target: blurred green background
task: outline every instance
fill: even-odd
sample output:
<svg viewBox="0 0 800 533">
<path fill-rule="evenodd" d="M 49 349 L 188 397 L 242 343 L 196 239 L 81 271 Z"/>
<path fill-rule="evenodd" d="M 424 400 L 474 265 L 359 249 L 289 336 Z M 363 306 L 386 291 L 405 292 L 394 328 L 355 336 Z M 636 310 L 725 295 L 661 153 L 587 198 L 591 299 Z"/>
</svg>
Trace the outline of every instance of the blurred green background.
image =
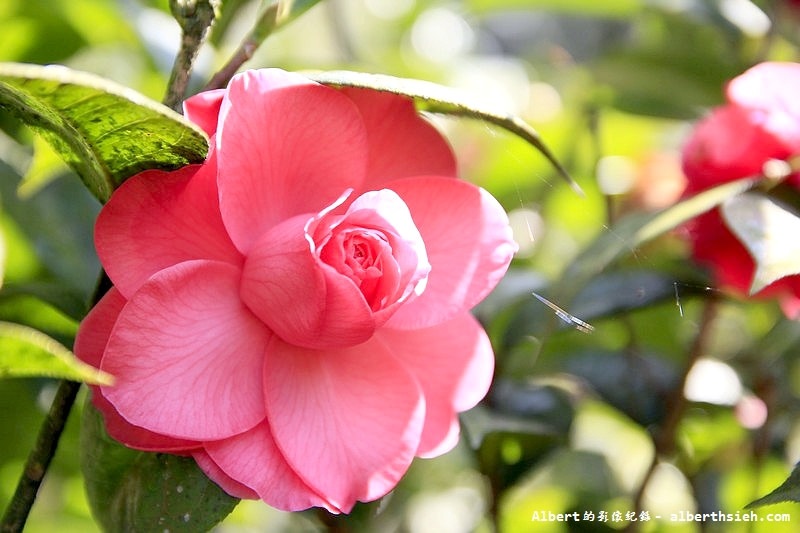
<svg viewBox="0 0 800 533">
<path fill-rule="evenodd" d="M 524 142 L 483 122 L 432 116 L 454 145 L 464 177 L 489 189 L 508 209 L 521 250 L 504 282 L 476 311 L 490 333 L 498 356 L 495 381 L 487 400 L 463 416 L 463 439 L 456 450 L 435 460 L 417 460 L 396 490 L 382 501 L 357 507 L 352 516 L 333 519 L 315 512 L 284 514 L 257 502 L 244 502 L 216 529 L 221 532 L 281 531 L 526 532 L 638 530 L 645 532 L 797 532 L 800 515 L 794 503 L 763 507 L 756 514 L 789 513 L 788 523 L 706 523 L 670 521 L 671 513 L 735 511 L 781 484 L 800 455 L 798 413 L 800 325 L 785 320 L 774 302 L 741 301 L 718 290 L 688 258 L 686 246 L 674 231 L 641 246 L 582 284 L 571 278 L 569 267 L 592 264 L 591 254 L 581 254 L 599 237 L 628 243 L 629 234 L 615 232 L 618 220 L 668 207 L 681 195 L 680 149 L 694 121 L 723 100 L 723 83 L 759 61 L 799 59 L 800 13 L 781 1 L 717 0 L 324 0 L 269 39 L 246 66 L 309 70 L 346 69 L 425 79 L 460 88 L 524 118 L 533 125 L 587 194 L 581 198 L 563 183 L 543 157 Z M 0 319 L 36 326 L 70 347 L 78 323 L 33 296 L 39 291 L 55 291 L 78 307 L 88 299 L 100 269 L 91 242 L 93 220 L 100 206 L 43 145 L 9 116 L 0 113 L 0 227 L 5 250 L 5 282 L 0 295 Z M 1 0 L 0 5 L 0 61 L 61 64 L 103 75 L 161 101 L 180 32 L 164 0 Z M 56 385 L 45 379 L 0 379 L 0 499 L 0 507 L 8 501 Z M 75 411 L 30 519 L 27 532 L 96 532 L 88 507 L 77 460 L 79 415 Z M 198 61 L 191 86 L 195 92 L 221 67 L 250 29 L 259 1 L 223 0 L 222 15 Z M 609 521 L 547 522 L 532 520 L 537 513 L 608 512 Z M 536 291 L 593 326 L 590 333 L 564 323 L 530 291 Z M 652 520 L 636 523 L 623 518 L 630 510 L 638 519 L 645 510 Z"/>
</svg>

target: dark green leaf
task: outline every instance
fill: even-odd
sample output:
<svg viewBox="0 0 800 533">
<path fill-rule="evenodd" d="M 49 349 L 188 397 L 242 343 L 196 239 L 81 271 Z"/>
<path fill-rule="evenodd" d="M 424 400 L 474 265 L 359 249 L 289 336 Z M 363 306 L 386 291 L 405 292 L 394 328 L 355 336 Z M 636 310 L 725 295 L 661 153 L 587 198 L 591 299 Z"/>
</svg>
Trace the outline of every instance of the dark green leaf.
<svg viewBox="0 0 800 533">
<path fill-rule="evenodd" d="M 345 87 L 364 88 L 401 95 L 411 98 L 423 109 L 433 113 L 468 117 L 482 120 L 503 128 L 525 140 L 540 152 L 556 169 L 575 191 L 582 195 L 582 191 L 543 141 L 537 131 L 520 118 L 493 107 L 484 102 L 475 101 L 459 91 L 427 81 L 401 78 L 386 75 L 363 73 L 348 71 L 331 71 L 313 74 L 311 78 L 320 83 L 336 87 Z"/>
<path fill-rule="evenodd" d="M 105 431 L 102 416 L 88 401 L 84 408 L 81 429 L 81 464 L 86 482 L 87 493 L 93 513 L 105 531 L 125 533 L 159 533 L 166 531 L 173 533 L 196 533 L 209 530 L 231 512 L 239 500 L 231 497 L 205 476 L 192 458 L 137 451 L 126 447 L 111 439 Z"/>
<path fill-rule="evenodd" d="M 60 378 L 90 383 L 107 385 L 112 383 L 112 377 L 80 361 L 65 347 L 50 337 L 39 331 L 19 324 L 0 322 L 0 378 L 11 377 L 45 377 Z"/>
<path fill-rule="evenodd" d="M 170 170 L 203 160 L 207 151 L 207 138 L 200 130 L 178 114 L 132 90 L 90 74 L 75 71 L 59 66 L 43 66 L 6 63 L 0 65 L 0 108 L 13 114 L 44 137 L 77 173 L 92 192 L 102 202 L 106 201 L 116 187 L 133 174 L 152 168 Z"/>
<path fill-rule="evenodd" d="M 770 493 L 748 504 L 745 508 L 753 508 L 765 505 L 773 504 L 790 501 L 795 502 L 800 502 L 800 463 L 797 463 L 786 481 Z"/>
<path fill-rule="evenodd" d="M 756 269 L 750 289 L 751 294 L 757 293 L 772 283 L 784 277 L 800 273 L 800 243 L 797 238 L 800 233 L 800 217 L 787 206 L 777 202 L 769 197 L 758 193 L 745 193 L 734 197 L 723 203 L 721 208 L 722 214 L 728 226 L 748 250 L 756 265 Z"/>
</svg>

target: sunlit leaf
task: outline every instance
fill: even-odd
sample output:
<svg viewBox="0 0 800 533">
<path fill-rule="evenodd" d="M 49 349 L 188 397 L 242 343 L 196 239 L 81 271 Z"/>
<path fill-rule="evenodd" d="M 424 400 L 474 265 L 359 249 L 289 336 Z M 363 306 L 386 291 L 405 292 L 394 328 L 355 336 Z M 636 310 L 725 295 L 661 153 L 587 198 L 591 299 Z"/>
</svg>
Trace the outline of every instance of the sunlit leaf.
<svg viewBox="0 0 800 533">
<path fill-rule="evenodd" d="M 784 483 L 768 494 L 748 504 L 745 508 L 750 508 L 790 501 L 795 502 L 800 502 L 800 463 L 798 463 Z"/>
<path fill-rule="evenodd" d="M 344 71 L 332 71 L 312 74 L 311 78 L 320 83 L 330 86 L 364 88 L 406 96 L 411 98 L 424 110 L 434 113 L 458 116 L 464 116 L 485 121 L 503 128 L 525 140 L 540 152 L 556 169 L 575 191 L 582 195 L 582 190 L 545 144 L 536 130 L 519 117 L 493 107 L 489 103 L 476 100 L 460 91 L 427 81 L 401 78 L 386 75 Z"/>
<path fill-rule="evenodd" d="M 602 234 L 580 254 L 563 276 L 559 293 L 572 295 L 624 253 L 633 251 L 643 244 L 672 230 L 693 218 L 718 206 L 724 201 L 753 187 L 757 182 L 758 178 L 747 178 L 727 183 L 705 191 L 656 213 L 636 213 L 619 220 L 615 225 Z"/>
<path fill-rule="evenodd" d="M 278 2 L 279 6 L 277 25 L 279 27 L 288 23 L 297 18 L 319 2 L 321 0 L 287 0 Z"/>
<path fill-rule="evenodd" d="M 231 512 L 239 500 L 228 495 L 205 475 L 191 458 L 173 455 L 142 452 L 128 448 L 110 438 L 105 431 L 101 414 L 88 401 L 83 412 L 81 428 L 81 466 L 85 477 L 87 494 L 94 515 L 107 533 L 146 532 L 196 533 L 209 530 Z"/>
<path fill-rule="evenodd" d="M 608 17 L 623 17 L 632 16 L 640 12 L 645 6 L 645 2 L 641 0 L 608 0 L 601 2 L 594 0 L 467 0 L 466 4 L 473 10 L 480 12 L 495 12 L 501 10 L 536 9 L 578 13 L 582 15 L 592 15 Z"/>
<path fill-rule="evenodd" d="M 102 202 L 106 201 L 114 189 L 128 177 L 143 170 L 154 168 L 168 170 L 203 161 L 207 151 L 206 135 L 178 114 L 132 90 L 91 74 L 75 71 L 59 66 L 45 66 L 6 63 L 0 65 L 0 109 L 10 112 L 43 136 L 77 173 L 92 192 Z"/>
<path fill-rule="evenodd" d="M 34 329 L 18 324 L 0 321 L 0 378 L 11 377 L 47 377 L 67 379 L 95 384 L 112 384 L 112 377 L 78 360 L 67 348 L 48 336 Z"/>
<path fill-rule="evenodd" d="M 722 204 L 721 211 L 728 226 L 739 238 L 755 261 L 756 269 L 749 293 L 754 294 L 774 282 L 784 277 L 800 273 L 800 242 L 797 237 L 800 233 L 800 217 L 786 206 L 762 194 L 756 193 L 744 193 L 728 200 Z"/>
<path fill-rule="evenodd" d="M 26 199 L 30 197 L 54 179 L 65 170 L 65 163 L 53 147 L 40 136 L 35 136 L 33 141 L 34 151 L 33 159 L 23 178 L 18 187 L 18 193 L 21 198 Z"/>
</svg>

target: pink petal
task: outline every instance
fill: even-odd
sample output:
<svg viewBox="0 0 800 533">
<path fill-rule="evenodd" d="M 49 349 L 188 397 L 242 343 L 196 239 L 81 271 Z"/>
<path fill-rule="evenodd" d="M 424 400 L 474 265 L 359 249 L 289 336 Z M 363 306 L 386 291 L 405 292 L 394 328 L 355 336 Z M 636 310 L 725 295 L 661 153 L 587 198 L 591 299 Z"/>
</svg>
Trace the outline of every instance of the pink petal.
<svg viewBox="0 0 800 533">
<path fill-rule="evenodd" d="M 224 440 L 205 443 L 209 459 L 226 475 L 250 488 L 262 499 L 271 506 L 286 511 L 297 511 L 316 506 L 327 508 L 335 512 L 339 511 L 306 485 L 290 467 L 276 446 L 267 423 L 263 422 L 251 430 Z M 202 468 L 216 481 L 218 476 L 211 475 L 210 469 Z"/>
<path fill-rule="evenodd" d="M 213 158 L 202 166 L 189 166 L 170 173 L 151 169 L 129 179 L 115 192 L 99 214 L 96 226 L 95 244 L 102 263 L 115 285 L 125 297 L 130 298 L 142 283 L 159 270 L 191 259 L 214 259 L 239 265 L 242 259 L 227 235 L 220 216 L 217 196 Z"/>
<path fill-rule="evenodd" d="M 174 437 L 195 440 L 221 439 L 254 427 L 265 416 L 260 371 L 270 332 L 243 305 L 238 297 L 240 272 L 236 267 L 226 263 L 210 261 L 189 261 L 166 269 L 152 276 L 130 300 L 121 313 L 107 346 L 101 368 L 116 377 L 114 386 L 100 388 L 103 394 L 128 422 L 154 432 Z"/>
<path fill-rule="evenodd" d="M 731 81 L 727 88 L 728 99 L 737 105 L 764 112 L 763 121 L 764 128 L 795 150 L 800 149 L 800 102 L 797 97 L 797 90 L 800 85 L 800 64 L 785 62 L 765 62 L 751 68 Z"/>
<path fill-rule="evenodd" d="M 395 486 L 407 469 L 417 449 L 425 415 L 425 405 L 419 384 L 383 343 L 373 339 L 361 345 L 341 350 L 313 351 L 286 344 L 276 338 L 269 348 L 265 366 L 264 381 L 268 419 L 276 444 L 292 468 L 306 484 L 343 512 L 348 512 L 357 500 L 370 501 L 383 496 Z"/>
<path fill-rule="evenodd" d="M 311 216 L 297 216 L 268 230 L 256 243 L 245 263 L 242 276 L 241 297 L 243 302 L 280 337 L 289 343 L 312 348 L 331 348 L 354 345 L 363 342 L 373 334 L 375 325 L 371 312 L 359 290 L 351 281 L 320 262 L 312 252 L 312 245 L 307 238 L 305 228 Z"/>
<path fill-rule="evenodd" d="M 82 322 L 76 337 L 74 350 L 77 356 L 85 362 L 99 368 L 112 330 L 120 313 L 127 302 L 117 289 L 112 287 L 95 306 Z M 160 435 L 130 424 L 122 418 L 113 406 L 102 395 L 99 387 L 92 386 L 92 402 L 104 416 L 107 432 L 114 439 L 132 448 L 143 450 L 167 452 L 184 451 L 198 447 L 200 443 Z"/>
<path fill-rule="evenodd" d="M 370 308 L 375 312 L 376 325 L 381 326 L 405 300 L 423 291 L 430 268 L 423 240 L 404 201 L 391 189 L 365 192 L 351 204 L 344 215 L 323 218 L 315 229 L 310 231 L 315 243 L 321 243 L 318 253 L 321 260 L 356 283 Z M 355 257 L 349 246 L 360 247 L 361 258 Z"/>
<path fill-rule="evenodd" d="M 494 358 L 492 347 L 484 329 L 471 314 L 463 313 L 445 323 L 428 328 L 411 330 L 380 329 L 376 334 L 414 376 L 422 387 L 426 403 L 426 421 L 417 455 L 423 457 L 434 457 L 446 452 L 456 445 L 459 434 L 457 413 L 471 408 L 483 398 L 488 390 L 493 376 Z"/>
<path fill-rule="evenodd" d="M 405 304 L 387 322 L 388 327 L 403 329 L 426 327 L 441 323 L 473 307 L 491 291 L 504 274 L 517 248 L 513 240 L 507 216 L 500 204 L 486 191 L 472 184 L 454 179 L 435 177 L 422 177 L 395 181 L 387 186 L 397 192 L 409 207 L 413 219 L 423 238 L 431 267 L 426 287 L 421 296 Z"/>
<path fill-rule="evenodd" d="M 127 301 L 116 288 L 112 287 L 99 301 L 87 315 L 81 323 L 75 339 L 74 348 L 75 355 L 84 362 L 93 366 L 99 368 L 110 335 L 119 315 Z"/>
<path fill-rule="evenodd" d="M 176 438 L 152 432 L 141 427 L 131 424 L 121 416 L 114 406 L 104 397 L 98 387 L 92 387 L 93 391 L 92 398 L 92 403 L 103 415 L 107 433 L 114 439 L 131 448 L 144 451 L 172 453 L 188 452 L 199 448 L 203 444 L 197 441 Z"/>
<path fill-rule="evenodd" d="M 758 123 L 753 111 L 733 105 L 718 107 L 707 117 L 698 123 L 683 150 L 683 169 L 688 179 L 687 193 L 691 194 L 725 182 L 759 174 L 763 171 L 763 165 L 769 158 L 783 158 L 789 156 L 789 151 L 772 135 L 764 130 Z"/>
<path fill-rule="evenodd" d="M 219 155 L 219 182 L 221 208 L 226 227 L 239 250 L 246 253 L 260 236 L 275 224 L 302 213 L 315 213 L 337 199 L 348 188 L 357 188 L 363 183 L 367 161 L 367 146 L 365 128 L 356 107 L 346 97 L 334 90 L 317 84 L 293 85 L 275 88 L 272 79 L 275 71 L 248 71 L 234 78 L 221 108 L 221 125 L 216 138 Z"/>
<path fill-rule="evenodd" d="M 397 179 L 422 175 L 456 176 L 456 160 L 448 143 L 436 129 L 419 115 L 410 99 L 389 93 L 363 89 L 346 89 L 341 90 L 357 105 L 366 125 L 369 145 L 369 164 L 366 181 L 361 190 L 376 190 L 382 188 L 386 182 Z"/>
<path fill-rule="evenodd" d="M 237 498 L 244 499 L 259 499 L 258 494 L 252 489 L 232 478 L 221 469 L 203 448 L 192 453 L 193 457 L 201 469 L 205 472 L 207 476 L 230 495 Z"/>
<path fill-rule="evenodd" d="M 216 131 L 220 108 L 225 92 L 224 88 L 200 93 L 190 97 L 183 102 L 184 113 L 187 118 L 199 126 L 210 136 L 214 135 Z"/>
</svg>

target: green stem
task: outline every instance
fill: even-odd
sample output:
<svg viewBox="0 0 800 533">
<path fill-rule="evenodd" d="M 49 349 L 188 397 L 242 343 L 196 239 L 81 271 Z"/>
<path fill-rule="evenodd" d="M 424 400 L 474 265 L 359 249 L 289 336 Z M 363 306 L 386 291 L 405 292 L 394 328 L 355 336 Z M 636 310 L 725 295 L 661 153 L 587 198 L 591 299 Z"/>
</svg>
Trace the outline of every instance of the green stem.
<svg viewBox="0 0 800 533">
<path fill-rule="evenodd" d="M 185 96 L 194 62 L 208 32 L 215 19 L 215 7 L 216 1 L 208 0 L 171 0 L 170 5 L 173 15 L 179 23 L 182 29 L 182 36 L 180 48 L 174 62 L 164 101 L 165 105 L 179 111 L 182 102 Z"/>
<path fill-rule="evenodd" d="M 59 384 L 54 400 L 42 426 L 36 442 L 28 458 L 25 468 L 17 486 L 16 490 L 3 518 L 0 530 L 4 533 L 21 532 L 23 529 L 45 474 L 54 455 L 60 437 L 71 409 L 74 403 L 81 384 L 77 382 L 62 380 Z"/>
<path fill-rule="evenodd" d="M 203 89 L 203 91 L 224 88 L 242 65 L 250 59 L 263 42 L 273 31 L 276 27 L 278 19 L 279 2 L 273 2 L 268 4 L 262 4 L 262 8 L 256 18 L 255 24 L 228 62 L 213 76 Z"/>
</svg>

